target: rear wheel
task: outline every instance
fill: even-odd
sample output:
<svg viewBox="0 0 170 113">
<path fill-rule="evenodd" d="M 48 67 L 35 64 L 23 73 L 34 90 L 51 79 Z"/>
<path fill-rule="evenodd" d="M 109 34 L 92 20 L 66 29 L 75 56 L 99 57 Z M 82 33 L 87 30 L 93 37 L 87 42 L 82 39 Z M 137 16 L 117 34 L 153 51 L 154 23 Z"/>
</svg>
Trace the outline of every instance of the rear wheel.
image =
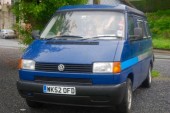
<svg viewBox="0 0 170 113">
<path fill-rule="evenodd" d="M 117 111 L 120 113 L 131 113 L 132 99 L 132 83 L 130 79 L 128 78 L 126 82 L 126 89 L 125 94 L 123 100 L 120 105 L 117 106 Z"/>
<path fill-rule="evenodd" d="M 151 87 L 152 80 L 151 67 L 149 67 L 148 73 L 147 77 L 142 84 L 142 87 L 149 88 Z"/>
<path fill-rule="evenodd" d="M 26 102 L 29 107 L 34 108 L 38 108 L 42 107 L 43 104 L 38 102 L 33 101 L 26 99 Z"/>
</svg>

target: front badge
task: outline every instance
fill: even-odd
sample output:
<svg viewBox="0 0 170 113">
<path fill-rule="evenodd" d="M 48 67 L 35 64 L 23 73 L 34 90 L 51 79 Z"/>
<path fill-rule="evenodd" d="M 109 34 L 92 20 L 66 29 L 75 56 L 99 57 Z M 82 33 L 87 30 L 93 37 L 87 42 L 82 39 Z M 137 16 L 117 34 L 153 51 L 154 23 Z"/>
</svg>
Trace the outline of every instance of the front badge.
<svg viewBox="0 0 170 113">
<path fill-rule="evenodd" d="M 58 65 L 58 70 L 60 71 L 64 71 L 65 67 L 63 64 L 59 64 L 61 65 Z"/>
</svg>

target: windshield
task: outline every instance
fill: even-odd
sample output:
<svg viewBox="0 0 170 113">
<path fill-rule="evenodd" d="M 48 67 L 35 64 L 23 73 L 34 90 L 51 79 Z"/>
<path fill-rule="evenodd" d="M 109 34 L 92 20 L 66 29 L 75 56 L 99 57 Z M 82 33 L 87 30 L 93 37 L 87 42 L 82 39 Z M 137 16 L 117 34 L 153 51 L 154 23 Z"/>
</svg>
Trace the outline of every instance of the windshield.
<svg viewBox="0 0 170 113">
<path fill-rule="evenodd" d="M 43 38 L 66 38 L 89 38 L 87 39 L 99 37 L 103 39 L 117 39 L 121 37 L 122 39 L 124 36 L 125 22 L 123 13 L 107 11 L 72 11 L 68 12 L 61 12 L 56 14 L 51 20 L 42 33 L 40 37 Z"/>
</svg>

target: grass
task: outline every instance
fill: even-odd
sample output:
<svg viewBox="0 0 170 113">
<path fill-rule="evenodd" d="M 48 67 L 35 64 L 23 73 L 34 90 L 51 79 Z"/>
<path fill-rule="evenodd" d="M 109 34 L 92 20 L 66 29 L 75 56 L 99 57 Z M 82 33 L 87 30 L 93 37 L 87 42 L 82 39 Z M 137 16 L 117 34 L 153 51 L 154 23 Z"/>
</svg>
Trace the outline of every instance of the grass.
<svg viewBox="0 0 170 113">
<path fill-rule="evenodd" d="M 157 38 L 153 38 L 153 47 L 156 49 L 161 49 L 170 50 L 170 39 Z"/>
<path fill-rule="evenodd" d="M 159 72 L 156 70 L 152 70 L 152 77 L 156 77 L 160 76 L 160 72 Z"/>
</svg>

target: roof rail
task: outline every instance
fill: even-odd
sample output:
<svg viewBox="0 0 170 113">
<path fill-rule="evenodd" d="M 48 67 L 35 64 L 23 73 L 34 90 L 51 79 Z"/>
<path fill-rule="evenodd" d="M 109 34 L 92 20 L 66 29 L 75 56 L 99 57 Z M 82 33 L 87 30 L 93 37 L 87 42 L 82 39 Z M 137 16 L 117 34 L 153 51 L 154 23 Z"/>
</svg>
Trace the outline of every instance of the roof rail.
<svg viewBox="0 0 170 113">
<path fill-rule="evenodd" d="M 117 4 L 119 3 L 124 4 L 131 7 L 136 8 L 134 5 L 129 2 L 129 0 L 111 0 Z M 88 0 L 91 1 L 92 4 L 101 4 L 101 0 Z M 110 3 L 109 5 L 111 5 Z"/>
</svg>

